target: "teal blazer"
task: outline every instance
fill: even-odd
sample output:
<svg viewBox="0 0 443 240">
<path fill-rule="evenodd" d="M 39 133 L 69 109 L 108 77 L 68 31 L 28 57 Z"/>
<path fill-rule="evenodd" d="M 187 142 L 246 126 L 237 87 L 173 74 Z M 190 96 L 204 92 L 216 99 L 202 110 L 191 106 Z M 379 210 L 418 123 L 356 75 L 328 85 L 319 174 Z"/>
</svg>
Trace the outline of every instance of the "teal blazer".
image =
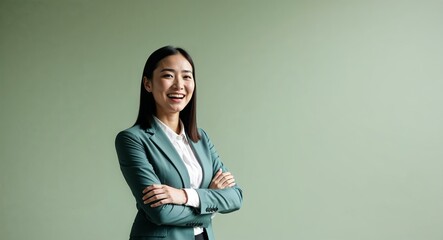
<svg viewBox="0 0 443 240">
<path fill-rule="evenodd" d="M 237 185 L 233 187 L 224 189 L 208 189 L 211 181 L 218 169 L 222 168 L 223 172 L 228 171 L 221 161 L 213 145 L 205 132 L 199 128 L 201 139 L 196 143 L 188 139 L 189 143 L 201 165 L 203 172 L 202 184 L 197 191 L 200 201 L 200 207 L 196 208 L 182 205 L 169 204 L 153 208 L 142 203 L 143 189 L 149 185 L 156 184 L 165 184 L 178 189 L 190 188 L 190 179 L 185 165 L 172 144 L 156 122 L 152 121 L 151 127 L 144 129 L 136 125 L 119 133 L 116 138 L 115 144 L 121 170 L 126 181 L 129 186 L 136 201 L 137 213 L 130 234 L 130 239 L 137 240 L 152 240 L 156 239 L 169 240 L 194 240 L 193 226 L 205 227 L 210 240 L 214 239 L 212 227 L 212 216 L 214 212 L 227 213 L 240 209 L 242 202 L 242 191 Z"/>
</svg>

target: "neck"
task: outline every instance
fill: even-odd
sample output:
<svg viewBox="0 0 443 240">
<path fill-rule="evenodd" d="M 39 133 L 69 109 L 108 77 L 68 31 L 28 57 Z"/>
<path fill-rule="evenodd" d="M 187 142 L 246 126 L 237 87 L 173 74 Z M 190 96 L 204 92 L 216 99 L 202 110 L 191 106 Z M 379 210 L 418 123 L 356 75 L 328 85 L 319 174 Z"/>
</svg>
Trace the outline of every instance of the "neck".
<svg viewBox="0 0 443 240">
<path fill-rule="evenodd" d="M 167 126 L 171 129 L 178 134 L 181 132 L 180 123 L 179 114 L 177 113 L 178 114 L 168 115 L 157 114 L 156 117 Z"/>
</svg>

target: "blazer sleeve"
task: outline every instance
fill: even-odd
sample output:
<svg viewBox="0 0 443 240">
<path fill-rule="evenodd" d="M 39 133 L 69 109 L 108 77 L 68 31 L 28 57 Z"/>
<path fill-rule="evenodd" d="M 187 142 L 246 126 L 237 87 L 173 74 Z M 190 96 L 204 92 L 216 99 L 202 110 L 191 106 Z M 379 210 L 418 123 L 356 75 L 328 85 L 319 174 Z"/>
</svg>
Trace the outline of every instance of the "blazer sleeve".
<svg viewBox="0 0 443 240">
<path fill-rule="evenodd" d="M 137 203 L 137 207 L 143 210 L 148 220 L 157 225 L 167 225 L 191 227 L 199 226 L 206 227 L 211 223 L 211 216 L 197 213 L 194 208 L 182 205 L 168 204 L 153 208 L 144 204 L 142 198 L 143 194 L 142 192 L 145 187 L 154 184 L 161 184 L 159 178 L 156 174 L 153 167 L 147 158 L 142 141 L 137 135 L 127 130 L 119 133 L 116 138 L 115 144 L 121 170 L 126 181 L 130 188 Z"/>
<path fill-rule="evenodd" d="M 229 188 L 221 189 L 212 189 L 204 188 L 196 189 L 200 199 L 200 203 L 199 212 L 203 214 L 218 212 L 223 213 L 229 213 L 240 209 L 243 201 L 243 196 L 241 188 L 237 184 L 234 186 Z M 213 173 L 215 173 L 221 168 L 223 172 L 227 172 L 229 170 L 222 163 L 213 143 L 210 140 L 206 133 L 201 129 L 202 140 L 204 140 L 206 148 L 210 155 L 212 162 Z"/>
</svg>

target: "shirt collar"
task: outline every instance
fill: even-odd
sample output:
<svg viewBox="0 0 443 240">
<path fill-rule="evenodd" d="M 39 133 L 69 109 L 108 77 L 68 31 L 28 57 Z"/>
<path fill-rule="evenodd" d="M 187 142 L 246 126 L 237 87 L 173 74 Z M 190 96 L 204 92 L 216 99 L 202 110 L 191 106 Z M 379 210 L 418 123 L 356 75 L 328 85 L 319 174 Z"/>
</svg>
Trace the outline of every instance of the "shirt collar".
<svg viewBox="0 0 443 240">
<path fill-rule="evenodd" d="M 184 126 L 181 120 L 180 121 L 180 133 L 178 134 L 165 124 L 159 119 L 155 116 L 153 116 L 155 121 L 158 123 L 160 127 L 167 136 L 171 141 L 182 140 L 186 140 L 186 134 L 184 130 Z"/>
</svg>

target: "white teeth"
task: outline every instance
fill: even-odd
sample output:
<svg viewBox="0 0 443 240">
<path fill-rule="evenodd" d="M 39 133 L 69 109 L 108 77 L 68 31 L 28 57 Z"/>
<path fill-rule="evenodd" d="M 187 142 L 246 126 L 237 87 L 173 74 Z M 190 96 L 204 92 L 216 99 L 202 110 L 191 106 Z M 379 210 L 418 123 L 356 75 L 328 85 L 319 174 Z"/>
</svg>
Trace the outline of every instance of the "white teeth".
<svg viewBox="0 0 443 240">
<path fill-rule="evenodd" d="M 170 97 L 175 98 L 184 98 L 184 95 L 182 94 L 169 94 L 166 96 Z"/>
</svg>

